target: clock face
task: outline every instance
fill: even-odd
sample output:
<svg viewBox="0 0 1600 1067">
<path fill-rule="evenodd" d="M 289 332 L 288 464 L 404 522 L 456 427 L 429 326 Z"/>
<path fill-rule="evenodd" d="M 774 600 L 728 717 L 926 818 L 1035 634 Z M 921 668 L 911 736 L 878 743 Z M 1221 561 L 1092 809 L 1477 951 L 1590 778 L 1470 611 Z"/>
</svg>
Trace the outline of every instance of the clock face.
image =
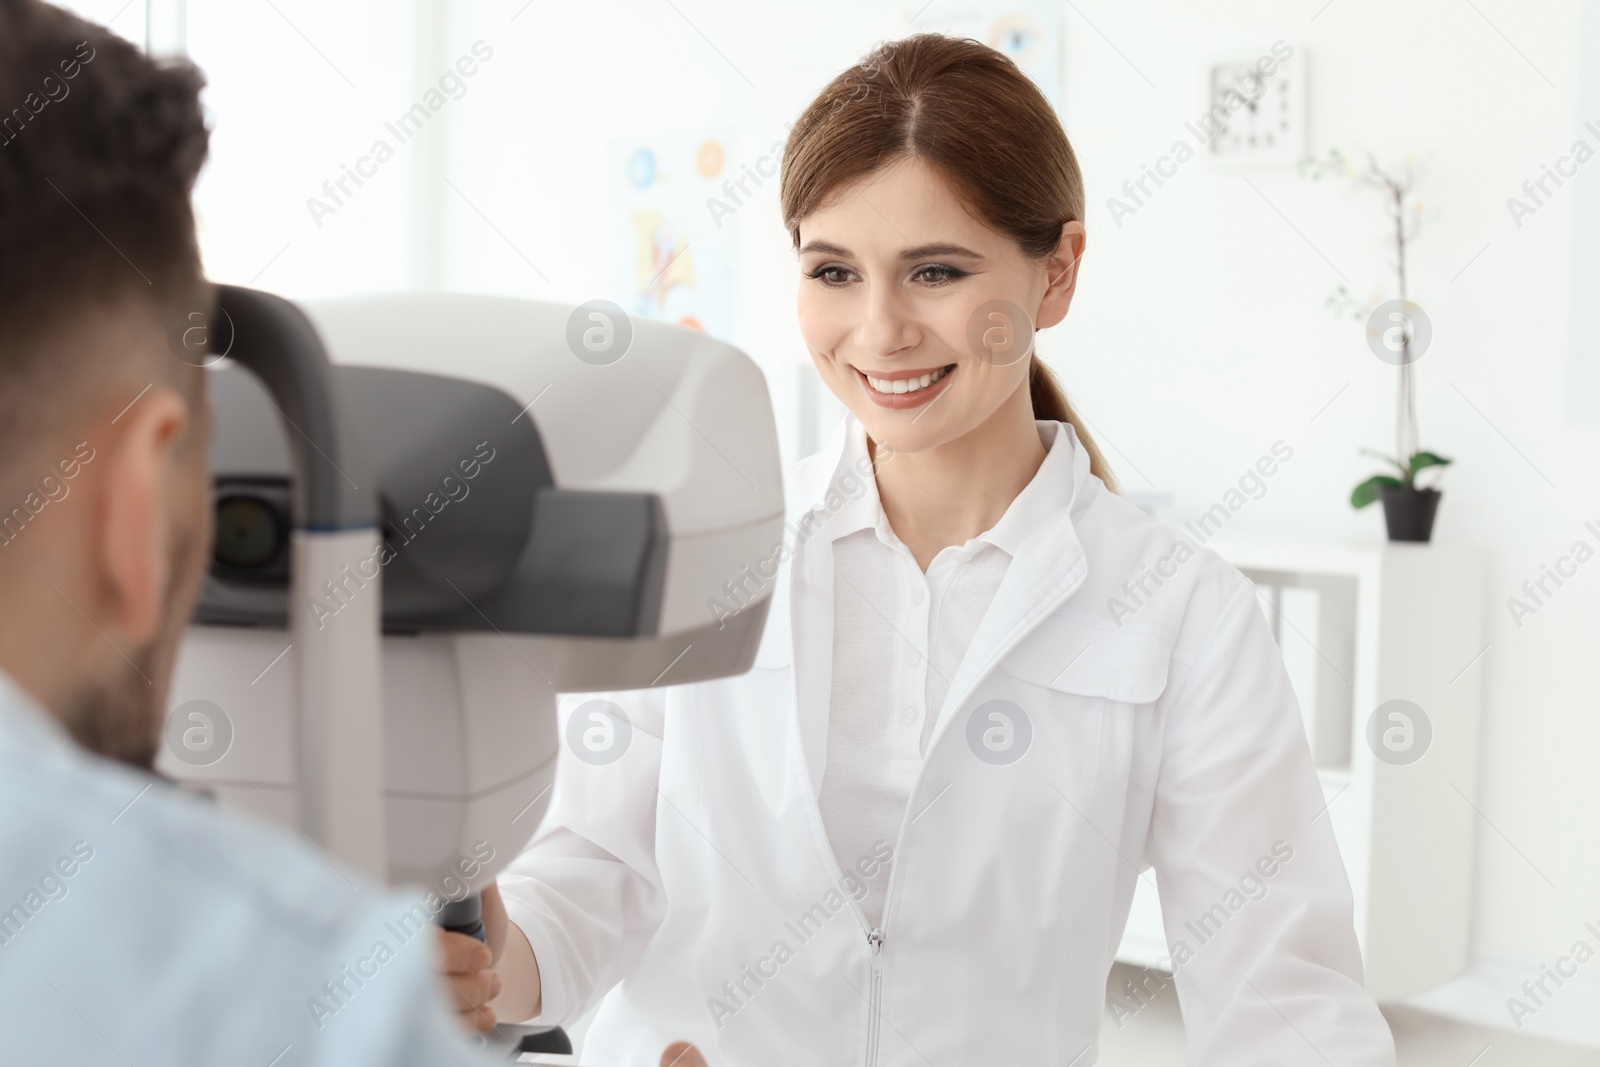
<svg viewBox="0 0 1600 1067">
<path fill-rule="evenodd" d="M 1267 162 L 1291 160 L 1298 154 L 1302 124 L 1299 113 L 1299 71 L 1290 65 L 1279 66 L 1271 75 L 1264 76 L 1253 63 L 1220 63 L 1211 69 L 1210 100 L 1217 130 L 1210 142 L 1211 153 L 1218 158 Z"/>
</svg>

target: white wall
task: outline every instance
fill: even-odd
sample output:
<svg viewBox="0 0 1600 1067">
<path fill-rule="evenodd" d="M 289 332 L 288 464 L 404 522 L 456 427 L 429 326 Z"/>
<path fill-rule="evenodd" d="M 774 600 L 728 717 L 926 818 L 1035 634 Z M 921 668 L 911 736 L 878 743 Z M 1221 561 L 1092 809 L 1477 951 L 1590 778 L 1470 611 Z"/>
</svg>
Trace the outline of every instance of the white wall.
<svg viewBox="0 0 1600 1067">
<path fill-rule="evenodd" d="M 1203 107 L 1197 86 L 1208 58 L 1258 54 L 1282 38 L 1309 59 L 1311 148 L 1372 149 L 1387 160 L 1417 154 L 1425 217 L 1411 267 L 1411 294 L 1431 315 L 1436 341 L 1419 366 L 1422 444 L 1453 457 L 1436 536 L 1485 546 L 1491 554 L 1491 648 L 1473 667 L 1486 681 L 1475 940 L 1484 955 L 1561 956 L 1600 910 L 1600 656 L 1600 564 L 1583 570 L 1537 615 L 1514 627 L 1504 602 L 1600 518 L 1600 430 L 1564 423 L 1572 197 L 1559 194 L 1518 228 L 1505 202 L 1574 140 L 1579 7 L 1575 0 L 1207 2 L 1080 0 L 1066 7 L 1064 121 L 1085 168 L 1091 201 L 1089 253 L 1073 315 L 1041 342 L 1129 489 L 1171 491 L 1174 523 L 1204 510 L 1278 438 L 1296 453 L 1229 533 L 1375 542 L 1382 516 L 1348 508 L 1348 490 L 1375 468 L 1356 448 L 1391 446 L 1394 371 L 1368 353 L 1360 324 L 1333 319 L 1322 303 L 1343 277 L 1362 296 L 1389 281 L 1381 206 L 1373 191 L 1303 179 L 1293 170 L 1240 175 L 1194 160 L 1118 227 L 1105 200 L 1163 152 Z M 212 274 L 245 283 L 285 244 L 289 250 L 255 281 L 295 296 L 423 283 L 576 302 L 606 294 L 605 183 L 599 169 L 611 138 L 732 123 L 743 133 L 735 161 L 761 153 L 818 87 L 879 38 L 899 32 L 900 3 L 819 0 L 803 5 L 707 0 L 447 4 L 421 63 L 410 54 L 412 16 L 374 2 L 344 5 L 274 0 L 301 33 L 266 6 L 191 0 L 195 57 L 212 68 L 217 155 L 199 195 Z M 795 383 L 805 357 L 793 317 L 794 262 L 777 215 L 775 182 L 740 212 L 739 343 L 767 368 L 791 452 L 800 440 Z M 399 159 L 319 230 L 303 203 L 412 98 L 417 72 L 452 61 L 480 37 L 496 50 L 461 100 L 448 105 L 439 165 L 459 194 Z M 439 221 L 438 262 L 414 263 L 415 233 Z"/>
<path fill-rule="evenodd" d="M 331 5 L 288 0 L 243 5 L 222 0 L 188 0 L 188 50 L 208 76 L 204 99 L 213 124 L 213 156 L 196 189 L 196 204 L 207 268 L 214 278 L 304 296 L 402 288 L 408 283 L 410 179 L 417 155 L 413 146 L 400 145 L 383 127 L 409 106 L 411 25 L 393 16 L 394 6 L 369 0 Z M 323 189 L 368 154 L 375 140 L 387 137 L 397 153 L 360 186 L 346 178 L 347 197 L 335 189 L 336 202 Z M 332 214 L 313 213 L 307 202 L 313 197 L 334 209 Z"/>
</svg>

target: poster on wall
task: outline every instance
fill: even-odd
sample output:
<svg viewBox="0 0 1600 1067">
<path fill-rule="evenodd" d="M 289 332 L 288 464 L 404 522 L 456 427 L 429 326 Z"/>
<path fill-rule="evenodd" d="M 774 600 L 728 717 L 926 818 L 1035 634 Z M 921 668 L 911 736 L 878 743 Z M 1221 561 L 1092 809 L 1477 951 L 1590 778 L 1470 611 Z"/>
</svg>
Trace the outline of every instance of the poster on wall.
<svg viewBox="0 0 1600 1067">
<path fill-rule="evenodd" d="M 736 230 L 732 220 L 715 218 L 706 205 L 721 194 L 732 137 L 725 131 L 649 135 L 610 143 L 608 172 L 610 213 L 608 257 L 609 287 L 627 313 L 696 329 L 731 343 L 736 326 L 735 279 Z"/>
<path fill-rule="evenodd" d="M 920 12 L 906 11 L 904 15 L 904 33 L 935 32 L 978 40 L 1005 54 L 1038 85 L 1057 112 L 1061 111 L 1063 7 L 1057 0 L 996 0 L 988 3 L 942 3 L 925 6 Z"/>
</svg>

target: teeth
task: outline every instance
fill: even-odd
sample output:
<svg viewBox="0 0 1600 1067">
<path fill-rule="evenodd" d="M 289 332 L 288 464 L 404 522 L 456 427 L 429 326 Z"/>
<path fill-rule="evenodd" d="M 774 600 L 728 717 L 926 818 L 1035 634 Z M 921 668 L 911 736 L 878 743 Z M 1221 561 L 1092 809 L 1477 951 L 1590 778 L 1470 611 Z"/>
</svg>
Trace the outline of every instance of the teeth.
<svg viewBox="0 0 1600 1067">
<path fill-rule="evenodd" d="M 888 380 L 866 377 L 873 389 L 881 393 L 899 394 L 918 391 L 942 379 L 948 372 L 946 368 L 941 369 L 923 375 L 919 378 Z"/>
</svg>

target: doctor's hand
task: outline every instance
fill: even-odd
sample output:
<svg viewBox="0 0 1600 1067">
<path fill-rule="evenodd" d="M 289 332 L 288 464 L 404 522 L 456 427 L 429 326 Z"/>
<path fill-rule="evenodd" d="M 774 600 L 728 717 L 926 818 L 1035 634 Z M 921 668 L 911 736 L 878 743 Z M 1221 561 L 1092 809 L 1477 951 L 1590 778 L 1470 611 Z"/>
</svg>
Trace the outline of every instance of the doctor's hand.
<svg viewBox="0 0 1600 1067">
<path fill-rule="evenodd" d="M 492 1028 L 498 1020 L 489 1002 L 501 993 L 502 979 L 494 969 L 506 944 L 509 920 L 497 886 L 492 883 L 481 891 L 482 915 L 487 940 L 482 942 L 465 934 L 439 929 L 440 969 L 445 980 L 448 1002 L 470 1032 L 482 1032 Z"/>
</svg>

